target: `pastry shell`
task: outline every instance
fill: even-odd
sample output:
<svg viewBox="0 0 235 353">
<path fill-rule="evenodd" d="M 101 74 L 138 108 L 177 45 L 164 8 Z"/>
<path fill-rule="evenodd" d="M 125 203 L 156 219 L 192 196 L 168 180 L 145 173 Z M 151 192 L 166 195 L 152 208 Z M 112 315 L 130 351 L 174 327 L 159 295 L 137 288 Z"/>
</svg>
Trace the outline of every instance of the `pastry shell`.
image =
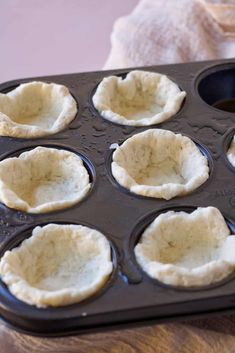
<svg viewBox="0 0 235 353">
<path fill-rule="evenodd" d="M 38 81 L 35 81 L 22 84 L 6 94 L 0 93 L 0 136 L 9 136 L 23 138 L 32 138 L 45 136 L 57 133 L 66 128 L 75 117 L 77 112 L 77 105 L 75 100 L 65 86 L 53 83 L 50 84 Z"/>
<path fill-rule="evenodd" d="M 235 135 L 234 135 L 228 150 L 227 153 L 227 157 L 232 166 L 235 167 Z"/>
<path fill-rule="evenodd" d="M 82 200 L 88 192 L 90 188 L 89 176 L 81 158 L 77 155 L 69 151 L 60 149 L 43 147 L 37 147 L 32 150 L 20 154 L 19 157 L 8 158 L 0 162 L 0 201 L 10 208 L 16 209 L 30 213 L 40 213 L 49 212 L 66 208 L 71 206 Z"/>
<path fill-rule="evenodd" d="M 94 294 L 102 288 L 112 273 L 113 267 L 111 259 L 111 248 L 109 242 L 103 234 L 96 230 L 80 225 L 69 225 L 49 224 L 43 227 L 37 226 L 33 231 L 31 237 L 23 241 L 20 246 L 9 251 L 6 251 L 0 262 L 0 273 L 1 279 L 8 287 L 11 293 L 19 299 L 29 304 L 39 307 L 53 306 L 55 307 L 77 303 Z"/>
<path fill-rule="evenodd" d="M 111 167 L 113 176 L 120 185 L 128 189 L 133 193 L 144 196 L 148 196 L 158 198 L 162 198 L 168 200 L 178 195 L 185 195 L 190 193 L 204 183 L 209 178 L 209 170 L 207 158 L 203 156 L 199 149 L 191 139 L 180 134 L 176 134 L 168 130 L 156 129 L 150 129 L 141 133 L 136 134 L 128 139 L 113 152 L 113 161 Z"/>
<path fill-rule="evenodd" d="M 235 235 L 230 235 L 230 231 L 222 215 L 218 209 L 213 207 L 199 208 L 190 214 L 182 211 L 180 212 L 169 211 L 160 215 L 146 228 L 134 250 L 137 261 L 144 271 L 151 277 L 169 285 L 190 287 L 193 286 L 205 286 L 220 281 L 229 275 L 235 268 Z"/>
<path fill-rule="evenodd" d="M 181 91 L 179 87 L 165 75 L 158 73 L 143 71 L 139 70 L 135 70 L 128 73 L 125 78 L 114 76 L 110 76 L 103 79 L 99 85 L 93 97 L 93 103 L 95 107 L 99 112 L 103 118 L 122 125 L 141 126 L 147 126 L 160 123 L 168 119 L 178 112 L 186 95 L 186 92 Z"/>
</svg>

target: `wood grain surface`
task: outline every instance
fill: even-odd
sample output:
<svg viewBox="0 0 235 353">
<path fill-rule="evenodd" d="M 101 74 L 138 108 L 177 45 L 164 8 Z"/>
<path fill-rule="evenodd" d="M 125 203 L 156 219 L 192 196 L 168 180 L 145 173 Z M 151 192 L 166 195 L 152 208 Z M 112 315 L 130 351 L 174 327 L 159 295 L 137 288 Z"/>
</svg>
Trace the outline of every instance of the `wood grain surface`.
<svg viewBox="0 0 235 353">
<path fill-rule="evenodd" d="M 235 316 L 225 316 L 201 320 L 189 321 L 186 323 L 174 323 L 148 327 L 102 333 L 60 338 L 41 338 L 33 337 L 18 333 L 5 327 L 0 321 L 0 353 L 40 353 L 44 352 L 51 353 L 132 353 L 194 353 L 235 353 Z"/>
</svg>

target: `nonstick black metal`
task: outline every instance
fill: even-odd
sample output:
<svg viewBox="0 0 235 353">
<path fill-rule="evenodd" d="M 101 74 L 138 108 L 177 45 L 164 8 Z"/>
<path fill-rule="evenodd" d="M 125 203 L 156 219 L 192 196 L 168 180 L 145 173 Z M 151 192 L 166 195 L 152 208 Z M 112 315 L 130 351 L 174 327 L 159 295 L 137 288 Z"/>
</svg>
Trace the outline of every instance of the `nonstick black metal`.
<svg viewBox="0 0 235 353">
<path fill-rule="evenodd" d="M 73 334 L 167 321 L 211 315 L 217 313 L 228 313 L 235 312 L 235 275 L 230 276 L 222 282 L 215 285 L 202 288 L 176 288 L 164 285 L 151 279 L 141 271 L 135 261 L 133 253 L 133 245 L 145 227 L 160 213 L 170 209 L 191 211 L 197 207 L 216 206 L 227 220 L 231 230 L 235 233 L 235 169 L 228 162 L 226 152 L 235 130 L 235 113 L 218 109 L 217 101 L 235 98 L 231 82 L 235 82 L 235 60 L 215 61 L 137 68 L 166 74 L 178 84 L 187 94 L 184 104 L 177 114 L 163 123 L 149 127 L 132 127 L 114 124 L 102 118 L 92 105 L 92 97 L 99 82 L 105 77 L 111 75 L 124 75 L 132 69 L 115 70 L 33 78 L 11 81 L 0 85 L 0 92 L 7 92 L 21 83 L 36 80 L 59 83 L 66 85 L 76 100 L 79 107 L 77 116 L 67 129 L 55 135 L 38 139 L 21 139 L 6 137 L 0 137 L 0 159 L 13 156 L 37 146 L 47 146 L 72 150 L 82 157 L 93 184 L 91 191 L 82 202 L 68 209 L 51 213 L 35 215 L 9 209 L 0 204 L 0 255 L 17 245 L 31 234 L 31 230 L 37 225 L 51 223 L 74 223 L 88 225 L 103 232 L 107 237 L 112 245 L 114 272 L 107 284 L 99 293 L 80 303 L 64 307 L 40 309 L 26 304 L 15 298 L 8 290 L 4 283 L 0 281 L 0 315 L 3 320 L 16 329 L 33 335 L 54 336 Z M 126 138 L 150 128 L 160 128 L 187 135 L 196 141 L 202 152 L 208 157 L 210 168 L 210 178 L 206 183 L 189 195 L 175 198 L 169 201 L 159 199 L 139 197 L 126 191 L 115 182 L 110 174 L 111 144 L 123 142 Z"/>
</svg>

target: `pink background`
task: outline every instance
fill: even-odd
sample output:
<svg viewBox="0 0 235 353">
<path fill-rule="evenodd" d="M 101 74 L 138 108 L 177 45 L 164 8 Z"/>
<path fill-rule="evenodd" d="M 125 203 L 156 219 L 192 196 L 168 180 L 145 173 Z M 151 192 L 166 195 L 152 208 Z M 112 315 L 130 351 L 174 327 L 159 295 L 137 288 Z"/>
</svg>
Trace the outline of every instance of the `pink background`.
<svg viewBox="0 0 235 353">
<path fill-rule="evenodd" d="M 0 83 L 11 79 L 42 75 L 97 70 L 101 69 L 108 55 L 110 48 L 110 36 L 114 21 L 119 17 L 128 14 L 138 2 L 138 0 L 0 0 Z"/>
</svg>

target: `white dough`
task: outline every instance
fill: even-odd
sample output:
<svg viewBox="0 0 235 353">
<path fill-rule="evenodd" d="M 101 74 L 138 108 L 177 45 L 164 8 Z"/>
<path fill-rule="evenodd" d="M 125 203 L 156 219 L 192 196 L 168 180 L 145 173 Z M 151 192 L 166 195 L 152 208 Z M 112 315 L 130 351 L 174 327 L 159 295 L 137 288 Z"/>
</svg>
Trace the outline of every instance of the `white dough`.
<svg viewBox="0 0 235 353">
<path fill-rule="evenodd" d="M 183 195 L 188 194 L 205 182 L 209 176 L 209 169 L 206 157 L 203 156 L 192 140 L 187 137 L 167 130 L 157 129 L 150 129 L 133 136 L 128 139 L 113 153 L 112 174 L 119 184 L 136 194 L 158 198 L 163 198 L 168 200 L 178 195 Z"/>
<path fill-rule="evenodd" d="M 65 86 L 53 83 L 49 84 L 37 81 L 33 82 L 22 84 L 8 93 L 4 94 L 0 93 L 0 136 L 9 136 L 25 138 L 38 137 L 54 134 L 64 129 L 74 119 L 77 112 L 77 106 L 76 102 Z"/>
<path fill-rule="evenodd" d="M 89 176 L 80 157 L 69 151 L 43 147 L 38 147 L 34 149 L 23 153 L 18 157 L 8 158 L 0 162 L 0 201 L 9 207 L 15 209 L 32 213 L 43 213 L 66 208 L 81 201 L 90 189 Z"/>
<path fill-rule="evenodd" d="M 101 233 L 93 229 L 79 225 L 62 225 L 50 224 L 46 226 L 34 228 L 31 237 L 22 242 L 20 246 L 10 251 L 6 251 L 0 262 L 0 275 L 2 280 L 8 287 L 12 294 L 24 302 L 41 307 L 66 305 L 79 302 L 97 292 L 105 283 L 108 279 L 112 271 L 111 251 L 109 243 L 105 236 Z"/>
<path fill-rule="evenodd" d="M 234 168 L 235 166 L 235 134 L 232 140 L 231 144 L 227 152 L 227 157 L 229 161 L 232 165 Z"/>
<path fill-rule="evenodd" d="M 166 120 L 178 112 L 185 97 L 186 93 L 180 90 L 178 86 L 166 76 L 158 73 L 136 70 L 127 73 L 126 78 L 112 76 L 104 78 L 99 85 L 93 97 L 93 103 L 95 107 L 104 118 L 113 122 L 124 125 L 143 126 L 157 124 Z"/>
<path fill-rule="evenodd" d="M 218 209 L 213 207 L 199 208 L 190 214 L 183 212 L 178 212 L 170 211 L 160 215 L 146 228 L 134 250 L 137 261 L 142 268 L 149 276 L 158 280 L 166 284 L 180 286 L 199 286 L 208 285 L 221 280 L 230 274 L 235 268 L 235 236 L 230 234 L 230 232 L 223 217 Z"/>
</svg>

